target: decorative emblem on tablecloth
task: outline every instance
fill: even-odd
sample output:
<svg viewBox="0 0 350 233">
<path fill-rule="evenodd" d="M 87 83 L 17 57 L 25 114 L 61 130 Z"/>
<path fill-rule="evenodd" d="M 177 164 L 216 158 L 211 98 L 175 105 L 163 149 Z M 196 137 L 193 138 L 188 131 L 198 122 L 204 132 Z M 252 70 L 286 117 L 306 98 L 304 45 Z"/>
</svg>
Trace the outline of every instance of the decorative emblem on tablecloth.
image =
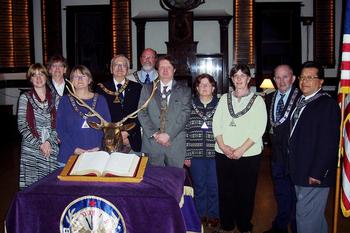
<svg viewBox="0 0 350 233">
<path fill-rule="evenodd" d="M 125 223 L 123 217 L 117 208 L 110 202 L 102 198 L 95 196 L 84 196 L 74 200 L 66 207 L 61 216 L 60 225 L 60 232 L 63 233 L 125 233 L 126 231 Z"/>
</svg>

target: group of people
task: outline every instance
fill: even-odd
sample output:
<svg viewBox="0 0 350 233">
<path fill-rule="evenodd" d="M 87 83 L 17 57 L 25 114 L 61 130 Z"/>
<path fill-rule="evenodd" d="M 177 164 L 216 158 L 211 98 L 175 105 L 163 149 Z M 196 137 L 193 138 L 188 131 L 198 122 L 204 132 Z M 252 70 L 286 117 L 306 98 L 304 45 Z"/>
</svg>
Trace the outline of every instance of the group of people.
<svg viewBox="0 0 350 233">
<path fill-rule="evenodd" d="M 27 187 L 66 163 L 70 155 L 103 149 L 103 132 L 90 126 L 99 120 L 91 111 L 77 102 L 77 97 L 88 105 L 108 122 L 118 122 L 148 102 L 146 107 L 139 112 L 137 118 L 130 118 L 125 122 L 136 124 L 131 130 L 121 132 L 125 152 L 148 155 L 150 164 L 156 166 L 188 167 L 193 181 L 196 209 L 204 224 L 214 227 L 221 226 L 216 232 L 232 232 L 237 228 L 242 233 L 252 232 L 252 219 L 258 174 L 263 146 L 262 138 L 267 128 L 272 142 L 271 168 L 278 211 L 271 229 L 264 233 L 286 233 L 290 222 L 293 233 L 328 232 L 324 214 L 329 188 L 334 184 L 339 134 L 340 110 L 335 101 L 321 89 L 324 76 L 323 68 L 312 62 L 304 62 L 299 79 L 299 89 L 293 85 L 296 78 L 290 65 L 279 65 L 274 71 L 274 80 L 278 90 L 264 98 L 251 91 L 249 84 L 251 77 L 249 66 L 241 64 L 235 65 L 230 72 L 230 79 L 233 85 L 232 90 L 218 98 L 215 78 L 208 74 L 202 74 L 196 77 L 193 84 L 193 91 L 175 80 L 176 62 L 169 54 L 158 59 L 156 51 L 147 47 L 140 56 L 142 70 L 129 74 L 129 61 L 123 54 L 113 57 L 110 64 L 111 80 L 93 86 L 93 78 L 88 68 L 82 65 L 75 66 L 70 73 L 68 83 L 64 78 L 68 70 L 66 60 L 61 56 L 51 57 L 47 69 L 41 64 L 31 65 L 26 75 L 34 87 L 20 96 L 18 108 L 18 127 L 22 137 L 20 172 L 20 190 Z M 154 85 L 158 89 L 149 101 Z M 74 97 L 68 90 L 74 91 Z"/>
</svg>

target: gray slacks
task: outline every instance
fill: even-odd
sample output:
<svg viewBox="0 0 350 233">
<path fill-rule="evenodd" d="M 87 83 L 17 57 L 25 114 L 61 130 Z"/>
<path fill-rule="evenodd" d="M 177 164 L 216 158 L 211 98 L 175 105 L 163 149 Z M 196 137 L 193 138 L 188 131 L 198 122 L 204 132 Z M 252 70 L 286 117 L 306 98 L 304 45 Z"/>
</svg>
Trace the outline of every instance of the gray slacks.
<svg viewBox="0 0 350 233">
<path fill-rule="evenodd" d="M 297 196 L 296 210 L 297 232 L 300 233 L 328 233 L 328 225 L 325 218 L 325 210 L 327 202 L 329 190 L 329 187 L 309 187 L 299 186 L 295 185 L 296 198 Z"/>
</svg>

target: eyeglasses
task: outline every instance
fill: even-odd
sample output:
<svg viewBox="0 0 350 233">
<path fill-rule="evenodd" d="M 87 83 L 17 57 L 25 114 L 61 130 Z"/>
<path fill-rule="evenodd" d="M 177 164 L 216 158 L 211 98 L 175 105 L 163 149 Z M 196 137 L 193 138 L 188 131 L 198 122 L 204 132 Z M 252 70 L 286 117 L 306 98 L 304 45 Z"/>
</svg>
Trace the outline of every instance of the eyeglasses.
<svg viewBox="0 0 350 233">
<path fill-rule="evenodd" d="M 154 59 L 156 57 L 154 56 L 141 56 L 142 59 Z"/>
<path fill-rule="evenodd" d="M 209 84 L 205 83 L 206 84 L 201 83 L 197 86 L 200 87 L 204 88 L 208 87 L 212 87 L 212 85 L 210 82 Z"/>
<path fill-rule="evenodd" d="M 73 79 L 76 80 L 87 80 L 88 78 L 88 76 L 84 75 L 76 75 L 78 76 L 73 76 Z"/>
<path fill-rule="evenodd" d="M 312 81 L 318 79 L 318 77 L 316 76 L 304 76 L 302 75 L 297 78 L 301 81 Z"/>
<path fill-rule="evenodd" d="M 245 74 L 240 74 L 242 75 L 235 74 L 233 77 L 233 79 L 237 79 L 240 78 L 240 79 L 244 78 L 248 78 L 249 76 Z"/>
<path fill-rule="evenodd" d="M 51 68 L 64 68 L 64 65 L 60 63 L 56 64 L 51 65 Z"/>
<path fill-rule="evenodd" d="M 125 64 L 114 64 L 114 67 L 120 69 L 126 69 L 127 67 L 127 65 Z"/>
</svg>

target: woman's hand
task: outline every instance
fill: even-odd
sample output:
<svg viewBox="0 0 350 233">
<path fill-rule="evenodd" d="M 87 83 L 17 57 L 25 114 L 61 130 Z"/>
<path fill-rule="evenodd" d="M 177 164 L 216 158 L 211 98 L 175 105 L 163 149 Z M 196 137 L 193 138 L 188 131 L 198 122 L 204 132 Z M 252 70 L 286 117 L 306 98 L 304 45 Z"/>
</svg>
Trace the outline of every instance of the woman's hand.
<svg viewBox="0 0 350 233">
<path fill-rule="evenodd" d="M 191 165 L 191 160 L 189 159 L 185 159 L 184 164 L 185 166 L 190 167 Z"/>
<path fill-rule="evenodd" d="M 88 150 L 80 149 L 82 148 L 77 148 L 74 150 L 74 154 L 79 155 L 87 151 Z"/>
<path fill-rule="evenodd" d="M 88 149 L 87 152 L 95 152 L 100 150 L 100 148 L 98 147 L 94 147 L 96 148 Z"/>
<path fill-rule="evenodd" d="M 44 143 L 40 145 L 40 149 L 44 157 L 47 158 L 49 157 L 52 151 L 51 144 L 47 141 L 44 142 Z"/>
<path fill-rule="evenodd" d="M 235 150 L 231 147 L 225 144 L 223 145 L 221 145 L 220 148 L 223 152 L 228 158 L 233 159 L 233 155 Z"/>
<path fill-rule="evenodd" d="M 240 159 L 243 155 L 245 151 L 242 147 L 239 147 L 235 149 L 233 153 L 233 159 Z"/>
</svg>

